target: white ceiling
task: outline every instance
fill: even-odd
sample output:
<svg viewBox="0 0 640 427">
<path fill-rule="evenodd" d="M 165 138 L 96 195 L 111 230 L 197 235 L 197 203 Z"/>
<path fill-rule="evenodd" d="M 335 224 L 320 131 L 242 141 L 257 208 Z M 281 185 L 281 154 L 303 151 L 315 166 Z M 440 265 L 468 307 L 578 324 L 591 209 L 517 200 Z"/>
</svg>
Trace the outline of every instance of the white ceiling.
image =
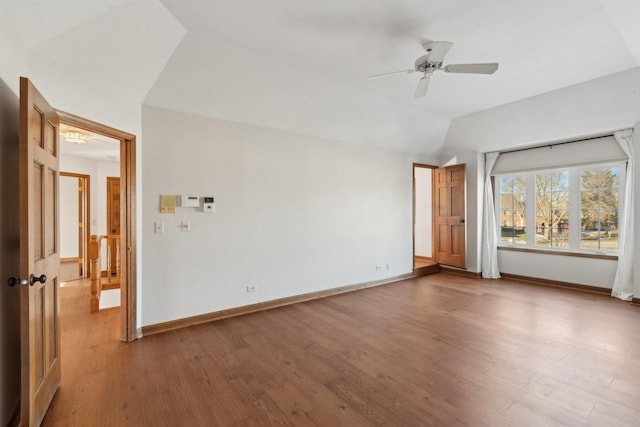
<svg viewBox="0 0 640 427">
<path fill-rule="evenodd" d="M 60 154 L 67 155 L 98 161 L 119 162 L 120 154 L 120 141 L 103 135 L 87 131 L 62 124 L 60 127 Z M 74 131 L 78 131 L 87 135 L 87 144 L 76 144 L 64 139 L 64 133 L 69 130 Z"/>
<path fill-rule="evenodd" d="M 320 1 L 284 0 L 159 0 L 57 0 L 0 0 L 0 5 L 13 20 L 31 52 L 68 68 L 70 64 L 84 77 L 124 97 L 160 107 L 334 139 L 433 156 L 442 148 L 451 119 L 639 66 L 640 57 L 640 3 L 636 0 L 328 0 Z M 455 42 L 446 63 L 499 62 L 501 66 L 494 76 L 436 74 L 425 99 L 412 100 L 412 93 L 420 75 L 401 75 L 387 79 L 367 80 L 367 75 L 411 68 L 415 58 L 423 53 L 419 43 L 423 38 Z M 46 5 L 47 13 L 39 12 Z"/>
</svg>

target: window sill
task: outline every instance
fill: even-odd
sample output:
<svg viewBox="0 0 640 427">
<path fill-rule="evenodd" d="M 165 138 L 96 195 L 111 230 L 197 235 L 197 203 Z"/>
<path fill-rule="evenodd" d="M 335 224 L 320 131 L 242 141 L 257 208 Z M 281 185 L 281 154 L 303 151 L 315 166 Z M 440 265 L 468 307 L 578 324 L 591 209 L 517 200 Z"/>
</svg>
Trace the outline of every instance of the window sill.
<svg viewBox="0 0 640 427">
<path fill-rule="evenodd" d="M 499 246 L 496 248 L 500 250 L 532 253 L 554 255 L 588 258 L 600 259 L 609 260 L 618 260 L 618 255 L 612 255 L 593 253 L 577 252 L 554 250 L 536 249 L 525 247 Z"/>
</svg>

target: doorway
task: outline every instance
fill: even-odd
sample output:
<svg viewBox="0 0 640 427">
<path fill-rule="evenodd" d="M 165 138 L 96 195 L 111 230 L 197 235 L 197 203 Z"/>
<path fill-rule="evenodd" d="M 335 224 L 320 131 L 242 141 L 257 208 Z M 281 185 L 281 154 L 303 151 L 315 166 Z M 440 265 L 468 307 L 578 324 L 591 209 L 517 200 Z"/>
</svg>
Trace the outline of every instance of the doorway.
<svg viewBox="0 0 640 427">
<path fill-rule="evenodd" d="M 436 265 L 433 254 L 433 248 L 434 244 L 433 237 L 433 170 L 438 167 L 430 165 L 413 163 L 413 266 L 415 271 Z"/>
<path fill-rule="evenodd" d="M 103 224 L 105 236 L 112 235 L 107 227 L 111 225 L 106 204 L 108 198 L 107 194 L 108 188 L 107 177 L 117 178 L 118 184 L 117 203 L 119 234 L 112 250 L 120 255 L 117 265 L 119 275 L 120 301 L 120 337 L 122 341 L 131 341 L 138 338 L 138 332 L 136 326 L 136 235 L 135 231 L 136 155 L 135 136 L 130 134 L 72 114 L 57 110 L 61 128 L 66 127 L 77 129 L 87 134 L 102 136 L 103 138 L 115 140 L 117 157 L 119 161 L 113 170 L 103 170 L 101 182 L 96 181 L 95 186 L 99 195 L 93 198 L 104 203 L 104 208 L 91 220 L 91 224 L 95 226 L 94 233 L 99 230 L 98 225 Z M 87 295 L 87 312 L 89 309 L 89 295 Z M 105 267 L 105 272 L 110 269 Z"/>
<path fill-rule="evenodd" d="M 466 269 L 466 238 L 465 207 L 466 165 L 462 164 L 440 167 L 430 165 L 413 163 L 413 218 L 414 232 L 413 236 L 414 250 L 413 255 L 414 275 L 423 275 L 438 271 L 442 265 L 459 269 Z"/>
<path fill-rule="evenodd" d="M 88 277 L 88 269 L 89 264 L 88 253 L 89 238 L 91 233 L 90 225 L 91 213 L 91 203 L 90 192 L 91 184 L 90 175 L 67 172 L 60 172 L 59 194 L 60 206 L 60 277 L 61 283 Z"/>
</svg>

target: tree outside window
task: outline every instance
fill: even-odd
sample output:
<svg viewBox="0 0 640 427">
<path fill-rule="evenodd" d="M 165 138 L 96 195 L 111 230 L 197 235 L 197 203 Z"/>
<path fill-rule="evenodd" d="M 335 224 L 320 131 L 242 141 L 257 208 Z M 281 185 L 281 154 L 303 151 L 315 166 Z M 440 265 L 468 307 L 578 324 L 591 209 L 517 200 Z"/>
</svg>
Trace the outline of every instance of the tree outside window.
<svg viewBox="0 0 640 427">
<path fill-rule="evenodd" d="M 536 246 L 549 247 L 557 247 L 564 248 L 568 247 L 569 213 L 569 175 L 568 171 L 561 171 L 551 173 L 539 174 L 535 175 L 536 211 Z"/>
<path fill-rule="evenodd" d="M 619 170 L 618 166 L 608 168 L 591 169 L 581 171 L 580 177 L 581 185 L 581 231 L 580 248 L 585 249 L 618 251 L 618 236 Z"/>
</svg>

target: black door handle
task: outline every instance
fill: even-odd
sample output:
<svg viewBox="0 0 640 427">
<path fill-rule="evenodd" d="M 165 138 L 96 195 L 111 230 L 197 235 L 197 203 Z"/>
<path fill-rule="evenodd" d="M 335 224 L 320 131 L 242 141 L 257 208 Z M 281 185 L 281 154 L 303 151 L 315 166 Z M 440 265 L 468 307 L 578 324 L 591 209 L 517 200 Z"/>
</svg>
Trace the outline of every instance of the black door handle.
<svg viewBox="0 0 640 427">
<path fill-rule="evenodd" d="M 461 223 L 465 223 L 465 219 L 460 219 L 459 222 Z"/>
<path fill-rule="evenodd" d="M 43 284 L 47 281 L 47 279 L 46 275 L 42 274 L 42 275 L 38 277 L 31 274 L 30 277 L 30 285 L 32 286 L 37 282 L 39 282 Z"/>
<path fill-rule="evenodd" d="M 14 277 L 10 277 L 8 280 L 8 285 L 9 287 L 13 287 L 16 285 L 20 284 L 25 285 L 28 283 L 26 280 L 22 280 L 18 278 Z"/>
</svg>

